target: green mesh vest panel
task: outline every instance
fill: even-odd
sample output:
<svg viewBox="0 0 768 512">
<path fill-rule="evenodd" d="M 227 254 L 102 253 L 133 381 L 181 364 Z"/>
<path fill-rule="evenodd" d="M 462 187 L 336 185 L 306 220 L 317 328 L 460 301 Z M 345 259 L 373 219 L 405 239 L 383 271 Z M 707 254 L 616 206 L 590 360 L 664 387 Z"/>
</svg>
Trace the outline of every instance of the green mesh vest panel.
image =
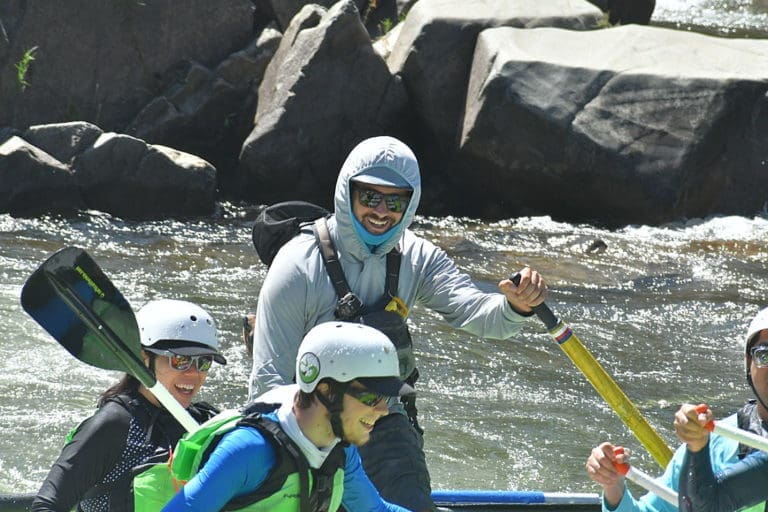
<svg viewBox="0 0 768 512">
<path fill-rule="evenodd" d="M 156 464 L 140 469 L 134 480 L 134 510 L 138 512 L 157 512 L 165 506 L 185 483 L 195 475 L 221 437 L 236 427 L 244 419 L 238 411 L 225 411 L 205 422 L 194 432 L 185 434 L 178 444 L 168 462 Z M 295 462 L 283 445 L 264 429 L 258 429 L 270 440 L 277 451 L 278 462 L 262 486 L 252 495 L 235 498 L 226 506 L 224 510 L 257 511 L 299 512 L 301 503 L 300 481 Z M 339 508 L 343 492 L 344 472 L 343 463 L 345 459 L 343 451 L 339 446 L 340 452 L 332 463 L 338 467 L 333 474 L 331 499 L 328 508 L 329 512 L 334 512 Z M 310 489 L 314 484 L 314 473 L 309 471 Z"/>
</svg>

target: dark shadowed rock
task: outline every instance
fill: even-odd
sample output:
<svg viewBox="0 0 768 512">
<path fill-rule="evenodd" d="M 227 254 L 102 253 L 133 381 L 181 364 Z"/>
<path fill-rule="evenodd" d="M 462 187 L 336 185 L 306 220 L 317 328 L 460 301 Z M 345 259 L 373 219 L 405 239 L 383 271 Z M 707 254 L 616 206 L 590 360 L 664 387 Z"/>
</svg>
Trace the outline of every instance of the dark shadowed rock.
<svg viewBox="0 0 768 512">
<path fill-rule="evenodd" d="M 0 35 L 0 119 L 0 125 L 23 126 L 78 120 L 92 122 L 109 130 L 121 130 L 147 102 L 164 89 L 167 70 L 185 61 L 195 61 L 210 66 L 242 47 L 252 38 L 253 6 L 250 0 L 154 0 L 150 2 L 133 1 L 69 0 L 63 2 L 0 2 L 7 41 Z M 29 84 L 23 91 L 18 82 L 14 65 L 21 60 L 25 52 L 37 47 L 25 78 Z"/>
<path fill-rule="evenodd" d="M 14 216 L 37 216 L 45 213 L 68 212 L 75 211 L 83 205 L 74 180 L 72 171 L 63 163 L 18 136 L 13 136 L 0 145 L 0 213 L 9 213 Z"/>
<path fill-rule="evenodd" d="M 350 1 L 341 1 L 326 12 L 318 6 L 307 6 L 294 18 L 267 70 L 259 90 L 259 101 L 253 129 L 242 148 L 240 166 L 244 186 L 252 198 L 264 202 L 301 198 L 327 204 L 330 200 L 338 171 L 349 150 L 362 139 L 391 131 L 401 122 L 406 99 L 401 83 L 390 74 L 383 59 L 373 51 L 369 37 L 361 22 L 354 4 Z"/>
<path fill-rule="evenodd" d="M 392 72 L 401 74 L 410 94 L 413 106 L 420 120 L 440 147 L 439 151 L 454 151 L 458 144 L 466 90 L 477 34 L 486 28 L 504 26 L 527 28 L 550 26 L 578 30 L 595 29 L 603 16 L 599 9 L 585 0 L 523 0 L 512 2 L 491 2 L 484 0 L 420 0 L 409 12 L 387 62 Z"/>
<path fill-rule="evenodd" d="M 198 63 L 189 64 L 179 80 L 170 85 L 161 96 L 154 98 L 136 117 L 124 131 L 129 134 L 153 144 L 164 145 L 197 155 L 214 164 L 218 171 L 221 184 L 230 184 L 234 179 L 233 172 L 236 168 L 238 154 L 243 142 L 252 129 L 257 99 L 257 90 L 267 65 L 277 49 L 281 36 L 276 30 L 267 28 L 246 48 L 232 54 L 212 70 Z"/>
<path fill-rule="evenodd" d="M 404 12 L 408 7 L 395 0 L 378 0 L 374 2 L 370 0 L 353 0 L 357 8 L 364 26 L 371 37 L 377 37 L 384 33 L 385 26 L 393 26 L 398 22 L 400 14 Z M 271 7 L 278 24 L 283 30 L 287 30 L 295 15 L 299 13 L 305 5 L 315 4 L 328 9 L 335 4 L 338 0 L 271 0 Z"/>
<path fill-rule="evenodd" d="M 22 137 L 30 143 L 39 148 L 63 163 L 70 164 L 73 158 L 95 142 L 103 132 L 99 127 L 90 123 L 79 122 L 64 123 L 32 126 L 24 132 Z"/>
<path fill-rule="evenodd" d="M 646 25 L 650 22 L 655 6 L 655 0 L 608 0 L 609 23 L 614 24 L 642 24 Z"/>
<path fill-rule="evenodd" d="M 639 24 L 648 24 L 655 8 L 655 0 L 588 0 L 603 11 L 609 13 L 609 22 L 612 24 L 628 24 L 632 23 Z"/>
<path fill-rule="evenodd" d="M 136 138 L 112 133 L 103 133 L 92 146 L 76 157 L 73 164 L 76 181 L 89 208 L 101 210 L 126 219 L 138 219 L 208 215 L 214 211 L 216 178 L 215 169 L 207 162 L 197 157 L 162 146 L 151 146 Z"/>
<path fill-rule="evenodd" d="M 319 0 L 315 1 L 307 0 L 271 0 L 272 9 L 280 29 L 286 31 L 290 25 L 293 19 L 302 9 L 306 5 L 315 5 L 326 8 L 332 6 L 337 0 Z"/>
<path fill-rule="evenodd" d="M 665 29 L 631 25 L 597 31 L 577 32 L 554 29 L 523 30 L 508 28 L 487 29 L 479 36 L 469 88 L 460 154 L 470 162 L 462 175 L 485 200 L 486 214 L 516 215 L 523 211 L 544 213 L 570 220 L 598 221 L 605 224 L 652 223 L 717 213 L 751 215 L 762 209 L 768 197 L 768 41 L 730 40 Z"/>
</svg>

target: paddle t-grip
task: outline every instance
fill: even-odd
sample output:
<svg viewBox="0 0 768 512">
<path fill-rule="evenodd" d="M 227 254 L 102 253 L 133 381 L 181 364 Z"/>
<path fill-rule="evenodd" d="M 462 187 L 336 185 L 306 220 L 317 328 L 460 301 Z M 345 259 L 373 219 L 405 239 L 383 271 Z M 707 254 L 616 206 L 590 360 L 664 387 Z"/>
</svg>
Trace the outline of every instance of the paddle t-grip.
<svg viewBox="0 0 768 512">
<path fill-rule="evenodd" d="M 630 465 L 627 463 L 620 463 L 613 460 L 613 465 L 616 470 L 622 475 L 626 476 L 630 469 Z M 613 451 L 614 455 L 620 455 L 625 453 L 624 447 L 614 447 Z"/>
<path fill-rule="evenodd" d="M 706 413 L 706 412 L 709 407 L 705 404 L 700 404 L 695 407 L 695 411 L 700 414 Z M 713 432 L 715 428 L 715 424 L 714 420 L 711 420 L 705 424 L 704 428 L 710 432 Z"/>
<path fill-rule="evenodd" d="M 540 304 L 532 307 L 533 312 L 538 316 L 548 330 L 554 329 L 559 324 L 559 320 L 551 310 L 544 302 Z M 518 287 L 520 283 L 521 277 L 519 271 L 509 278 Z"/>
</svg>

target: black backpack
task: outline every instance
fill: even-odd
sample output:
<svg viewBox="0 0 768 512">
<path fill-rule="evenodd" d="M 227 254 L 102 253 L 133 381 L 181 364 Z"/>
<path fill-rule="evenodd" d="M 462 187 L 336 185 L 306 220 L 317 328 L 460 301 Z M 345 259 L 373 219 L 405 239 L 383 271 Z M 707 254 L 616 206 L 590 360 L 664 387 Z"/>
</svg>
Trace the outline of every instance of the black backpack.
<svg viewBox="0 0 768 512">
<path fill-rule="evenodd" d="M 252 242 L 261 261 L 269 267 L 280 248 L 289 240 L 298 234 L 302 228 L 319 218 L 329 216 L 330 212 L 323 207 L 304 201 L 288 201 L 274 204 L 263 208 L 259 213 L 252 228 Z"/>
</svg>

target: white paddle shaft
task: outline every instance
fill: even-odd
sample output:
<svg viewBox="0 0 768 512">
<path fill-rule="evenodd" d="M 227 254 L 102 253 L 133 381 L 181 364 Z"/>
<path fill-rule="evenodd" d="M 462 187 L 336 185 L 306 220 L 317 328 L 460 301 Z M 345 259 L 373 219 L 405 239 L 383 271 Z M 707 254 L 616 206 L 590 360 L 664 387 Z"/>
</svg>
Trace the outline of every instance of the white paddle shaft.
<svg viewBox="0 0 768 512">
<path fill-rule="evenodd" d="M 199 425 L 189 413 L 168 391 L 158 380 L 154 385 L 148 388 L 149 390 L 158 400 L 174 417 L 185 429 L 188 433 L 197 429 Z"/>
<path fill-rule="evenodd" d="M 768 451 L 768 439 L 762 437 L 758 435 L 740 428 L 719 422 L 714 422 L 713 432 L 725 437 L 739 442 L 750 447 L 766 451 Z"/>
<path fill-rule="evenodd" d="M 678 506 L 678 494 L 670 488 L 658 482 L 647 474 L 630 466 L 628 471 L 625 476 L 632 481 L 676 507 Z"/>
</svg>

